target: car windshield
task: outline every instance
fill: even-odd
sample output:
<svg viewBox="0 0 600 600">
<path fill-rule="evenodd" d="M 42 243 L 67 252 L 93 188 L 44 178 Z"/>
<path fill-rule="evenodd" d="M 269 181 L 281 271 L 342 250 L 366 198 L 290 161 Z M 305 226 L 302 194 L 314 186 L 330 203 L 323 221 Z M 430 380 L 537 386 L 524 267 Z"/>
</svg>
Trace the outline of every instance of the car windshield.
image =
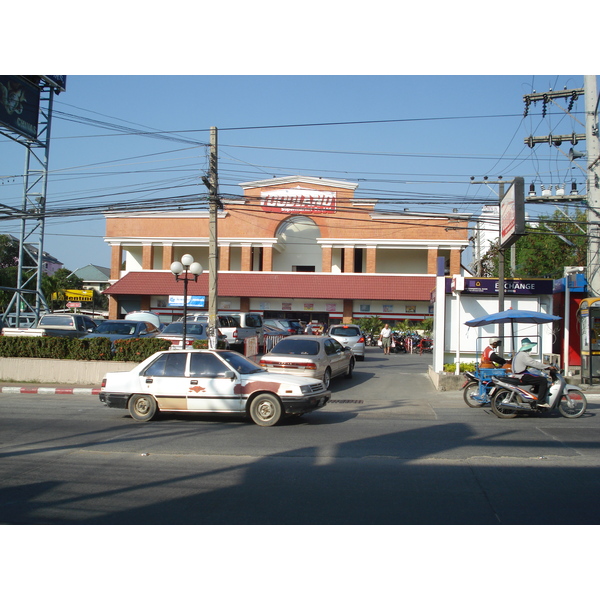
<svg viewBox="0 0 600 600">
<path fill-rule="evenodd" d="M 134 334 L 135 330 L 135 325 L 130 324 L 124 321 L 122 322 L 118 322 L 104 321 L 96 328 L 95 333 L 109 334 L 120 335 L 130 335 Z"/>
<path fill-rule="evenodd" d="M 174 322 L 166 326 L 162 333 L 163 334 L 183 335 L 183 322 Z M 186 334 L 191 335 L 202 335 L 204 330 L 203 324 L 196 322 L 186 322 Z"/>
<path fill-rule="evenodd" d="M 236 352 L 226 352 L 219 352 L 219 356 L 225 360 L 235 370 L 242 374 L 246 374 L 260 372 L 265 370 L 242 355 Z"/>
<path fill-rule="evenodd" d="M 349 337 L 350 336 L 359 336 L 359 330 L 352 327 L 348 327 L 340 326 L 338 327 L 333 327 L 331 330 L 330 335 L 345 336 Z"/>
<path fill-rule="evenodd" d="M 285 339 L 277 343 L 270 353 L 277 354 L 300 355 L 309 355 L 313 356 L 318 355 L 320 346 L 318 341 L 314 340 L 294 339 Z"/>
</svg>

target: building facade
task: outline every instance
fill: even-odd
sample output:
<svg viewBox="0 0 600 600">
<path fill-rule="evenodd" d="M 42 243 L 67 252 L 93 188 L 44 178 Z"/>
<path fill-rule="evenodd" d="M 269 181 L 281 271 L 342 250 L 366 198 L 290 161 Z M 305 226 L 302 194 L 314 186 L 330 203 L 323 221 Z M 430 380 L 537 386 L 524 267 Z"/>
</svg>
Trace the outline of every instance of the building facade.
<svg viewBox="0 0 600 600">
<path fill-rule="evenodd" d="M 430 303 L 439 257 L 443 257 L 448 274 L 461 274 L 460 256 L 468 243 L 468 220 L 456 213 L 434 217 L 408 212 L 386 212 L 376 205 L 376 201 L 355 198 L 356 185 L 347 182 L 308 177 L 283 177 L 241 184 L 244 194 L 235 199 L 222 199 L 223 207 L 218 216 L 218 310 L 224 312 L 229 310 L 258 311 L 266 317 L 283 317 L 330 322 L 348 322 L 353 318 L 376 316 L 391 322 L 407 319 L 418 321 L 430 315 Z M 172 210 L 164 212 L 109 215 L 106 221 L 106 240 L 111 246 L 111 285 L 106 291 L 110 299 L 110 318 L 118 318 L 133 310 L 152 310 L 162 315 L 165 322 L 179 317 L 183 308 L 173 298 L 182 295 L 183 286 L 170 271 L 171 263 L 190 253 L 206 270 L 195 282 L 189 283 L 188 296 L 199 297 L 208 296 L 209 211 Z"/>
</svg>

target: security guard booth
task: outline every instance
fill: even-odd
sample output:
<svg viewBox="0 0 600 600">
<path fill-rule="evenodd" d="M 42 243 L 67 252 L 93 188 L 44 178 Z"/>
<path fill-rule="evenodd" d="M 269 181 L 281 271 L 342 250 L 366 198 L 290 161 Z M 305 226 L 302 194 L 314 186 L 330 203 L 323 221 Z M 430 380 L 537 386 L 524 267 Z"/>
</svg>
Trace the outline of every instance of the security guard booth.
<svg viewBox="0 0 600 600">
<path fill-rule="evenodd" d="M 581 342 L 581 378 L 582 382 L 592 384 L 595 377 L 600 380 L 600 298 L 595 297 L 582 300 L 579 314 Z"/>
</svg>

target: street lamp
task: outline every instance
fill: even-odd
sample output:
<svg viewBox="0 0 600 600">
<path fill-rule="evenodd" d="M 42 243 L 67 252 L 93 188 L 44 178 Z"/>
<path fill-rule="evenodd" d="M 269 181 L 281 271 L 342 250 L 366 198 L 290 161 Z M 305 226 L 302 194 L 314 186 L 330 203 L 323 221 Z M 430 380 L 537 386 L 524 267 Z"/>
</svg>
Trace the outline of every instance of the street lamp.
<svg viewBox="0 0 600 600">
<path fill-rule="evenodd" d="M 194 261 L 194 259 L 190 254 L 186 254 L 181 257 L 181 262 L 177 261 L 173 262 L 170 267 L 171 272 L 175 275 L 176 281 L 184 280 L 183 314 L 182 350 L 186 348 L 187 320 L 187 298 L 188 282 L 193 279 L 194 282 L 196 282 L 203 269 L 200 263 Z"/>
</svg>

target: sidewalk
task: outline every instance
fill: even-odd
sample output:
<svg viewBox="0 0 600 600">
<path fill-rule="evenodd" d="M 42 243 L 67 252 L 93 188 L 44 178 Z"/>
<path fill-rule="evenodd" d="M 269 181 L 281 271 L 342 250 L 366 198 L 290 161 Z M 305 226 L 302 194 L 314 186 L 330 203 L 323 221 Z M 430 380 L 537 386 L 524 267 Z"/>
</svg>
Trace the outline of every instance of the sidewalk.
<svg viewBox="0 0 600 600">
<path fill-rule="evenodd" d="M 88 386 L 90 387 L 77 387 L 70 385 L 52 384 L 34 383 L 36 384 L 18 383 L 6 383 L 0 382 L 0 393 L 9 393 L 13 394 L 18 393 L 49 395 L 57 394 L 70 395 L 78 394 L 81 395 L 98 395 L 100 392 L 100 387 Z"/>
</svg>

